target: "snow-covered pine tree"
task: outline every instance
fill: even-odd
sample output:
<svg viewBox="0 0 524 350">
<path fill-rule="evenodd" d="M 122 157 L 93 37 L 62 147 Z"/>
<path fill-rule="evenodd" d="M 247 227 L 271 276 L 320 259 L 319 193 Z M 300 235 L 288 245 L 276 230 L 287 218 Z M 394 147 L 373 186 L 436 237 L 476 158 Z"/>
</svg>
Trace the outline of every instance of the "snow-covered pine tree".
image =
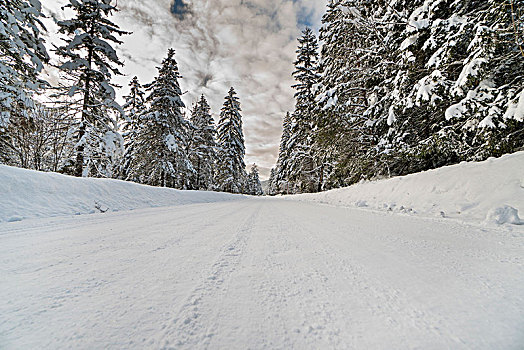
<svg viewBox="0 0 524 350">
<path fill-rule="evenodd" d="M 485 0 L 481 1 L 401 0 L 387 3 L 358 0 L 331 0 L 320 31 L 321 47 L 321 76 L 317 91 L 318 106 L 315 154 L 324 154 L 336 163 L 335 171 L 326 187 L 350 184 L 363 178 L 405 174 L 466 160 L 479 160 L 520 149 L 524 143 L 524 113 L 519 106 L 524 105 L 524 89 L 521 73 L 524 63 L 522 45 L 523 1 Z"/>
<path fill-rule="evenodd" d="M 273 196 L 274 195 L 278 193 L 277 182 L 276 178 L 277 176 L 277 172 L 276 168 L 272 168 L 270 172 L 270 176 L 268 182 L 268 186 L 267 195 Z"/>
<path fill-rule="evenodd" d="M 31 127 L 32 110 L 34 106 L 32 96 L 34 92 L 39 90 L 44 84 L 37 76 L 42 69 L 44 64 L 49 58 L 41 37 L 41 30 L 44 28 L 40 20 L 42 16 L 40 0 L 0 0 L 0 162 L 8 162 L 13 165 L 17 165 L 12 155 L 12 146 L 11 133 L 28 132 L 16 129 L 20 127 Z M 14 125 L 9 126 L 12 120 Z"/>
<path fill-rule="evenodd" d="M 314 134 L 314 126 L 315 96 L 312 88 L 318 83 L 319 76 L 318 71 L 318 45 L 316 36 L 311 29 L 306 28 L 298 40 L 299 44 L 297 51 L 297 59 L 294 63 L 296 68 L 292 75 L 298 83 L 292 86 L 296 89 L 295 97 L 296 101 L 295 106 L 295 110 L 292 115 L 292 120 L 288 147 L 290 151 L 288 166 L 289 171 L 288 175 L 291 182 L 293 182 L 293 191 L 300 192 L 313 192 L 318 190 L 319 178 L 319 172 L 313 148 Z"/>
<path fill-rule="evenodd" d="M 133 149 L 127 179 L 150 185 L 183 189 L 187 188 L 188 183 L 194 171 L 186 151 L 188 143 L 187 134 L 191 124 L 183 117 L 182 110 L 185 106 L 181 98 L 182 93 L 179 83 L 180 76 L 177 63 L 175 59 L 175 49 L 169 49 L 167 57 L 163 60 L 162 66 L 158 68 L 158 75 L 151 84 L 147 85 L 146 90 L 150 92 L 145 102 L 150 106 L 141 118 L 141 124 L 136 137 L 131 146 Z"/>
<path fill-rule="evenodd" d="M 41 37 L 41 30 L 44 28 L 40 20 L 42 16 L 40 0 L 0 0 L 0 128 L 6 126 L 13 110 L 21 111 L 33 108 L 32 93 L 40 88 L 43 83 L 37 76 L 42 69 L 44 64 L 49 58 Z"/>
<path fill-rule="evenodd" d="M 286 194 L 289 189 L 290 156 L 291 150 L 289 146 L 289 141 L 291 134 L 291 124 L 292 120 L 289 112 L 287 112 L 283 120 L 283 129 L 279 149 L 277 164 L 275 171 L 274 181 L 275 193 L 286 191 Z"/>
<path fill-rule="evenodd" d="M 145 99 L 145 94 L 143 86 L 140 83 L 136 75 L 129 83 L 130 90 L 129 95 L 124 96 L 125 103 L 122 107 L 124 111 L 124 120 L 122 126 L 122 130 L 126 132 L 136 132 L 140 125 L 140 116 L 146 108 Z"/>
<path fill-rule="evenodd" d="M 247 193 L 251 195 L 255 195 L 258 196 L 263 195 L 263 192 L 261 182 L 260 182 L 258 166 L 255 164 L 253 164 L 250 171 L 248 175 L 248 189 Z"/>
<path fill-rule="evenodd" d="M 325 172 L 328 176 L 325 181 L 326 188 L 351 184 L 366 176 L 367 170 L 374 162 L 373 157 L 367 157 L 367 151 L 375 145 L 384 127 L 381 123 L 381 109 L 383 105 L 384 91 L 378 87 L 378 83 L 384 83 L 395 64 L 389 57 L 394 41 L 395 25 L 402 19 L 393 17 L 383 21 L 384 14 L 391 10 L 389 4 L 359 0 L 333 0 L 328 5 L 328 9 L 322 20 L 323 25 L 320 30 L 321 52 L 321 75 L 316 93 L 317 97 L 318 109 L 316 114 L 318 127 L 315 142 L 316 152 L 323 161 Z M 396 16 L 400 13 L 393 11 Z"/>
<path fill-rule="evenodd" d="M 116 158 L 122 150 L 123 140 L 117 130 L 117 123 L 113 113 L 122 113 L 122 109 L 115 101 L 115 86 L 109 81 L 113 75 L 121 75 L 118 67 L 123 65 L 112 45 L 123 43 L 115 37 L 130 34 L 122 30 L 108 18 L 118 9 L 108 0 L 71 0 L 65 7 L 71 9 L 74 14 L 73 18 L 57 22 L 60 34 L 64 34 L 63 40 L 65 44 L 56 48 L 56 54 L 60 57 L 62 62 L 59 67 L 67 76 L 63 96 L 68 98 L 67 102 L 73 112 L 77 114 L 80 119 L 76 134 L 76 156 L 74 170 L 74 176 L 103 176 L 110 177 L 115 175 L 117 169 L 113 169 Z"/>
<path fill-rule="evenodd" d="M 518 37 L 521 26 L 523 2 L 491 0 L 477 1 L 399 1 L 397 11 L 403 11 L 406 23 L 398 36 L 401 41 L 397 47 L 396 61 L 401 63 L 390 87 L 390 116 L 388 120 L 391 127 L 380 143 L 393 174 L 405 174 L 454 163 L 464 160 L 479 160 L 513 151 L 524 145 L 524 112 L 518 107 L 520 102 L 524 103 L 524 84 L 521 73 L 524 67 L 524 61 Z"/>
<path fill-rule="evenodd" d="M 192 112 L 191 119 L 194 128 L 190 144 L 190 159 L 195 170 L 195 174 L 193 178 L 191 188 L 199 190 L 212 190 L 214 187 L 215 165 L 217 160 L 216 131 L 213 117 L 211 116 L 210 107 L 204 95 L 202 95 L 200 99 L 195 105 Z"/>
<path fill-rule="evenodd" d="M 124 115 L 123 114 L 124 120 L 121 127 L 123 132 L 124 144 L 124 154 L 122 158 L 122 162 L 120 172 L 120 177 L 126 179 L 129 171 L 129 168 L 134 152 L 133 146 L 139 130 L 141 126 L 141 118 L 146 109 L 145 98 L 145 92 L 136 75 L 129 84 L 130 90 L 129 95 L 124 96 L 125 104 L 123 105 Z"/>
<path fill-rule="evenodd" d="M 245 154 L 244 138 L 242 127 L 242 117 L 240 114 L 241 109 L 239 100 L 233 87 L 231 87 L 228 94 L 225 98 L 224 104 L 221 110 L 220 118 L 217 129 L 219 150 L 219 160 L 217 178 L 217 185 L 222 191 L 234 193 L 239 193 L 243 191 L 247 174 L 246 174 L 244 158 Z"/>
</svg>

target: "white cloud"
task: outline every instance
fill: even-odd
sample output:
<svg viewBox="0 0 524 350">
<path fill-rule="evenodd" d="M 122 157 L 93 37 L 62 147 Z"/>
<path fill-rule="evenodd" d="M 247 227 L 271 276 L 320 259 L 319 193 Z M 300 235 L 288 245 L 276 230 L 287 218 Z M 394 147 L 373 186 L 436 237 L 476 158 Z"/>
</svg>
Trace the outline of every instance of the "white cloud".
<svg viewBox="0 0 524 350">
<path fill-rule="evenodd" d="M 119 0 L 118 5 L 120 11 L 113 20 L 125 30 L 132 31 L 133 35 L 123 38 L 124 42 L 119 51 L 126 64 L 124 70 L 125 76 L 114 80 L 125 87 L 121 93 L 126 94 L 128 81 L 136 74 L 143 83 L 150 82 L 156 74 L 156 69 L 170 47 L 176 48 L 177 58 L 182 76 L 181 87 L 188 92 L 183 98 L 189 107 L 201 93 L 206 94 L 216 118 L 230 86 L 234 86 L 238 93 L 242 104 L 247 152 L 246 164 L 258 163 L 263 177 L 267 177 L 270 168 L 275 163 L 281 131 L 281 123 L 285 112 L 293 109 L 292 71 L 295 58 L 296 38 L 300 35 L 301 25 L 306 22 L 318 27 L 327 0 L 185 0 L 190 12 L 181 19 L 169 12 L 174 0 Z M 44 1 L 44 7 L 61 17 L 59 8 L 68 0 Z"/>
</svg>

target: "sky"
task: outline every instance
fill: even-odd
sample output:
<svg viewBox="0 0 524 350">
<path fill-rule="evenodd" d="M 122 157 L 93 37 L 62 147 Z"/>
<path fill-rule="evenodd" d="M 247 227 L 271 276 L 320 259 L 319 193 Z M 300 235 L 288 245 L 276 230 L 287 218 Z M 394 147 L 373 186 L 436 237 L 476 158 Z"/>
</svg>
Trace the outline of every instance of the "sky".
<svg viewBox="0 0 524 350">
<path fill-rule="evenodd" d="M 189 108 L 203 93 L 210 103 L 216 122 L 225 97 L 230 87 L 234 87 L 241 101 L 246 148 L 246 165 L 256 163 L 259 167 L 262 179 L 267 179 L 270 169 L 276 161 L 282 128 L 282 119 L 287 111 L 292 111 L 294 103 L 291 77 L 297 44 L 296 39 L 307 25 L 317 31 L 328 0 L 118 0 L 119 11 L 112 19 L 124 30 L 134 33 L 121 39 L 125 42 L 117 49 L 126 66 L 122 70 L 125 76 L 115 78 L 114 82 L 123 86 L 119 96 L 126 95 L 128 81 L 136 75 L 142 83 L 150 83 L 156 75 L 158 67 L 170 48 L 174 48 L 182 77 L 180 84 L 184 93 L 183 100 Z M 46 0 L 42 2 L 46 13 L 58 19 L 64 18 L 68 15 L 59 9 L 69 0 Z M 47 26 L 51 34 L 56 29 L 51 22 Z M 52 36 L 49 41 L 57 41 L 58 37 Z"/>
</svg>

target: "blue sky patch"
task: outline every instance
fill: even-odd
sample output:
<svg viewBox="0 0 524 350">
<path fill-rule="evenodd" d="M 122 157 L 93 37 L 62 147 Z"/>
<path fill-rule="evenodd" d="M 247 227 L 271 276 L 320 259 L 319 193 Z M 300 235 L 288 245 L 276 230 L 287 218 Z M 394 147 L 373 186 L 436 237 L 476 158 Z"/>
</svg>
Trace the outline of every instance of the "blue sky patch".
<svg viewBox="0 0 524 350">
<path fill-rule="evenodd" d="M 314 10 L 312 9 L 308 9 L 304 7 L 301 7 L 297 17 L 299 26 L 302 27 L 312 27 L 316 24 L 314 22 L 313 24 L 314 18 Z"/>
<path fill-rule="evenodd" d="M 185 18 L 188 13 L 190 13 L 190 9 L 188 5 L 183 1 L 185 0 L 174 0 L 174 1 L 171 7 L 171 13 L 181 20 Z"/>
</svg>

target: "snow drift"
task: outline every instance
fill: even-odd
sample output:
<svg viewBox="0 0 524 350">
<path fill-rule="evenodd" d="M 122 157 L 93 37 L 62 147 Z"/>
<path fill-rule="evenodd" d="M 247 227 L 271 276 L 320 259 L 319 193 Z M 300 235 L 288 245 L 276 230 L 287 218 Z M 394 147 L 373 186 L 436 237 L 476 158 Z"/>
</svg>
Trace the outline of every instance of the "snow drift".
<svg viewBox="0 0 524 350">
<path fill-rule="evenodd" d="M 181 191 L 172 189 L 147 186 L 118 180 L 108 179 L 79 178 L 53 173 L 46 173 L 0 165 L 0 221 L 18 221 L 29 218 L 84 214 L 111 211 L 117 211 L 166 206 L 234 200 L 242 199 L 242 196 L 215 192 L 191 191 Z"/>
<path fill-rule="evenodd" d="M 478 223 L 484 222 L 498 224 L 524 224 L 523 220 L 518 215 L 524 213 L 524 151 L 495 158 L 491 158 L 482 162 L 467 162 L 410 175 L 383 180 L 364 182 L 345 188 L 314 194 L 306 194 L 284 197 L 291 200 L 309 201 L 341 206 L 351 206 L 432 216 L 455 218 Z"/>
</svg>

